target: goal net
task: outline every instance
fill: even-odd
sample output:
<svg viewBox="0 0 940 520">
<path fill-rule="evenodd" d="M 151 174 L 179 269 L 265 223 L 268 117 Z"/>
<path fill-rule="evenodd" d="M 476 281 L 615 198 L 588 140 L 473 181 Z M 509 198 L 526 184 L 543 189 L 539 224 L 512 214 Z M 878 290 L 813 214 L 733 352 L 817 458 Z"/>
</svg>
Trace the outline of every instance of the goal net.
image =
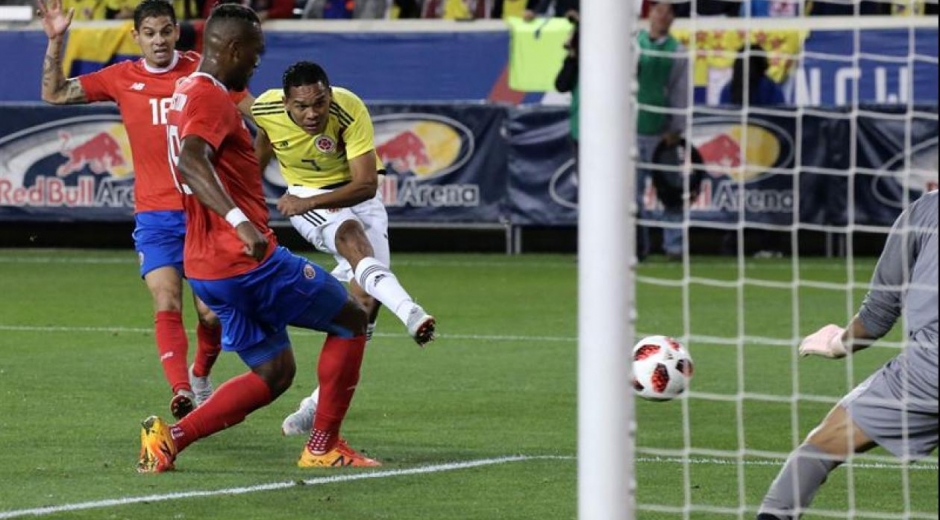
<svg viewBox="0 0 940 520">
<path fill-rule="evenodd" d="M 902 321 L 880 343 L 845 362 L 799 357 L 796 348 L 802 338 L 830 322 L 844 327 L 861 305 L 887 233 L 896 217 L 923 193 L 936 188 L 938 163 L 937 16 L 937 2 L 807 2 L 701 0 L 675 7 L 692 13 L 690 18 L 677 18 L 671 32 L 685 49 L 641 44 L 639 92 L 634 98 L 638 111 L 669 119 L 679 117 L 682 138 L 674 149 L 644 150 L 642 121 L 639 129 L 638 198 L 641 254 L 649 253 L 637 269 L 637 336 L 671 334 L 687 345 L 696 365 L 689 392 L 671 403 L 636 402 L 637 519 L 755 518 L 763 497 L 788 456 L 844 395 L 892 358 L 902 346 Z M 850 458 L 821 489 L 803 518 L 938 518 L 937 453 L 921 461 L 901 461 L 881 448 Z M 662 74 L 670 86 L 677 84 L 668 72 L 657 71 L 658 57 L 689 57 L 683 108 L 663 108 L 661 101 L 675 98 L 671 92 L 644 93 L 643 74 Z M 689 195 L 676 206 L 663 203 L 671 181 Z M 739 18 L 706 17 L 739 13 Z M 650 19 L 641 25 L 654 30 Z"/>
</svg>

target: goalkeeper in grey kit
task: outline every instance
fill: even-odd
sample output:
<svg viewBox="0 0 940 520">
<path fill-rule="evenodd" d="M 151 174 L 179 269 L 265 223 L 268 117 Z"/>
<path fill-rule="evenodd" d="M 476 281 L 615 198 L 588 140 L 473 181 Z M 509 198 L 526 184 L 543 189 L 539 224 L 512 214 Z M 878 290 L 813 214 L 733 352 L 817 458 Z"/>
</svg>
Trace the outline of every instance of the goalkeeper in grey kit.
<svg viewBox="0 0 940 520">
<path fill-rule="evenodd" d="M 858 313 L 845 329 L 830 324 L 804 339 L 800 346 L 800 354 L 838 359 L 869 346 L 888 332 L 903 314 L 905 349 L 846 396 L 790 456 L 765 497 L 757 520 L 788 520 L 798 518 L 809 505 L 829 474 L 854 453 L 862 453 L 879 445 L 904 461 L 926 458 L 938 445 L 938 194 L 936 190 L 924 195 L 896 220 L 876 268 L 870 289 Z"/>
</svg>

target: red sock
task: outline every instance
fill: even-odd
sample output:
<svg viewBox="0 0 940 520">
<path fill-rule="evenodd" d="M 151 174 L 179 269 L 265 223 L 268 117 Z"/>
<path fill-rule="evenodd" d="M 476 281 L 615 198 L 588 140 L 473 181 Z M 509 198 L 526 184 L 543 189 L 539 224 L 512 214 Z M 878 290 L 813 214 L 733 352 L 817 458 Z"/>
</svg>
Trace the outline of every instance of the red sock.
<svg viewBox="0 0 940 520">
<path fill-rule="evenodd" d="M 188 340 L 180 312 L 172 311 L 158 311 L 155 316 L 155 337 L 158 351 L 166 379 L 172 388 L 174 394 L 179 390 L 192 390 L 189 381 L 187 362 Z"/>
<path fill-rule="evenodd" d="M 193 372 L 195 376 L 202 377 L 208 376 L 221 350 L 221 342 L 222 330 L 221 325 L 215 327 L 211 327 L 204 325 L 200 322 L 197 327 L 197 338 L 198 340 L 197 349 L 194 361 Z"/>
<path fill-rule="evenodd" d="M 331 335 L 326 338 L 318 363 L 318 377 L 320 388 L 320 395 L 312 432 L 308 444 L 309 450 L 320 453 L 332 448 L 338 439 L 340 427 L 351 403 L 359 377 L 366 341 L 364 336 L 346 339 Z"/>
<path fill-rule="evenodd" d="M 197 440 L 233 426 L 243 421 L 247 415 L 272 402 L 272 393 L 262 378 L 251 371 L 229 380 L 216 389 L 211 398 L 170 428 L 179 452 Z"/>
</svg>

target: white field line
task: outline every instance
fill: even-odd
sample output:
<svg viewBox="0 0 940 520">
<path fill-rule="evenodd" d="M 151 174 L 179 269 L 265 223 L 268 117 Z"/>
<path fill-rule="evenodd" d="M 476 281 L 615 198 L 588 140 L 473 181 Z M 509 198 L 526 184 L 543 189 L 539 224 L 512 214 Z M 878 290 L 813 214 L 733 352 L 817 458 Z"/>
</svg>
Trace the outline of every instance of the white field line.
<svg viewBox="0 0 940 520">
<path fill-rule="evenodd" d="M 62 333 L 82 332 L 91 333 L 138 333 L 142 334 L 153 333 L 153 328 L 128 327 L 60 326 L 5 325 L 0 323 L 0 331 L 23 332 Z M 508 341 L 531 342 L 575 342 L 578 338 L 563 336 L 532 336 L 510 335 L 478 335 L 456 334 L 439 334 L 438 338 L 481 341 Z M 303 329 L 291 329 L 290 334 L 301 336 L 322 336 L 323 332 L 311 331 Z M 405 337 L 404 333 L 400 334 L 375 332 L 374 337 L 386 337 L 390 338 Z"/>
<path fill-rule="evenodd" d="M 42 516 L 66 512 L 122 506 L 143 503 L 170 501 L 201 497 L 226 496 L 287 489 L 300 486 L 315 486 L 371 479 L 387 478 L 436 473 L 515 462 L 547 460 L 570 461 L 577 460 L 572 456 L 530 456 L 519 455 L 504 457 L 434 465 L 405 469 L 379 471 L 264 484 L 215 490 L 194 491 L 102 500 L 0 512 L 0 520 L 32 516 Z M 702 465 L 732 465 L 740 463 L 733 459 L 707 458 L 694 458 L 690 459 L 662 457 L 638 457 L 635 462 L 642 464 L 660 464 L 664 463 Z M 854 463 L 855 468 L 900 470 L 902 466 L 898 465 L 875 463 Z M 780 461 L 762 460 L 745 460 L 742 464 L 753 466 L 780 466 Z M 937 465 L 926 464 L 907 467 L 910 470 L 937 471 Z"/>
<path fill-rule="evenodd" d="M 424 267 L 469 267 L 488 268 L 497 267 L 520 268 L 570 268 L 575 270 L 578 265 L 573 255 L 571 261 L 555 261 L 535 262 L 523 260 L 500 261 L 491 259 L 471 260 L 429 260 L 407 259 L 393 260 L 392 267 L 401 266 Z M 0 263 L 47 264 L 100 264 L 104 265 L 123 264 L 138 264 L 137 256 L 131 253 L 124 257 L 74 256 L 8 256 L 0 255 Z M 746 261 L 745 266 L 750 267 L 775 270 L 792 270 L 792 263 L 768 263 L 760 261 Z M 838 262 L 813 262 L 801 261 L 801 263 L 815 270 L 844 270 L 844 265 Z M 692 264 L 698 266 L 707 266 L 711 268 L 738 269 L 738 262 L 709 262 L 705 264 L 696 264 L 693 259 Z M 322 259 L 332 262 L 323 255 L 304 255 L 315 261 Z M 652 264 L 647 267 L 661 267 L 673 265 L 678 269 L 682 264 Z M 639 268 L 642 272 L 647 266 L 640 264 Z"/>
<path fill-rule="evenodd" d="M 553 459 L 557 457 L 539 457 L 512 456 L 506 457 L 427 466 L 406 469 L 369 472 L 273 483 L 242 487 L 214 490 L 194 491 L 135 497 L 128 497 L 37 508 L 0 512 L 0 520 L 28 516 L 40 516 L 58 513 L 136 504 L 177 500 L 190 498 L 245 494 L 257 492 L 280 490 L 300 486 L 312 486 L 363 480 L 435 473 L 520 461 L 544 459 Z"/>
</svg>

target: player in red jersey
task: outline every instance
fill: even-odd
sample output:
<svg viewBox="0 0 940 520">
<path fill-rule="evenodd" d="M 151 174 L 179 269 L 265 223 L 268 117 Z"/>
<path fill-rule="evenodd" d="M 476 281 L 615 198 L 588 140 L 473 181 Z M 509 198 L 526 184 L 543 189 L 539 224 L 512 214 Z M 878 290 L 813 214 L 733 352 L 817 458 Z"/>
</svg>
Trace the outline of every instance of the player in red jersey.
<svg viewBox="0 0 940 520">
<path fill-rule="evenodd" d="M 133 35 L 144 56 L 139 60 L 122 62 L 76 78 L 66 79 L 62 69 L 62 43 L 72 20 L 73 10 L 63 14 L 61 0 L 50 0 L 48 4 L 40 0 L 38 13 L 49 41 L 44 63 L 42 82 L 42 99 L 53 104 L 72 104 L 112 101 L 118 104 L 132 150 L 135 176 L 135 229 L 133 237 L 140 261 L 140 272 L 152 296 L 155 313 L 155 338 L 165 376 L 172 389 L 171 412 L 180 419 L 212 394 L 208 373 L 219 352 L 221 330 L 217 319 L 207 307 L 196 299 L 199 321 L 197 328 L 198 348 L 194 364 L 187 369 L 188 340 L 182 319 L 182 267 L 185 224 L 181 198 L 168 163 L 165 125 L 172 95 L 177 82 L 197 69 L 201 56 L 194 52 L 179 53 L 173 49 L 179 37 L 179 28 L 172 5 L 164 0 L 145 0 L 135 9 Z M 249 115 L 253 98 L 245 92 L 231 96 L 243 112 Z"/>
<path fill-rule="evenodd" d="M 251 370 L 222 384 L 208 401 L 173 426 L 153 415 L 142 423 L 139 472 L 161 472 L 173 469 L 178 453 L 197 440 L 239 423 L 253 411 L 270 403 L 289 388 L 297 369 L 286 328 L 290 325 L 327 332 L 317 370 L 321 393 L 313 429 L 297 464 L 302 467 L 379 466 L 378 462 L 355 452 L 339 437 L 340 428 L 355 392 L 366 341 L 367 313 L 336 279 L 316 265 L 278 245 L 267 223 L 269 216 L 251 136 L 233 104 L 226 99 L 230 90 L 244 89 L 263 52 L 264 44 L 258 17 L 251 9 L 235 4 L 223 4 L 214 9 L 205 26 L 205 55 L 198 71 L 180 83 L 172 99 L 167 126 L 170 161 L 175 164 L 186 214 L 185 272 L 195 293 L 220 317 L 223 328 L 223 349 L 236 352 Z"/>
</svg>

